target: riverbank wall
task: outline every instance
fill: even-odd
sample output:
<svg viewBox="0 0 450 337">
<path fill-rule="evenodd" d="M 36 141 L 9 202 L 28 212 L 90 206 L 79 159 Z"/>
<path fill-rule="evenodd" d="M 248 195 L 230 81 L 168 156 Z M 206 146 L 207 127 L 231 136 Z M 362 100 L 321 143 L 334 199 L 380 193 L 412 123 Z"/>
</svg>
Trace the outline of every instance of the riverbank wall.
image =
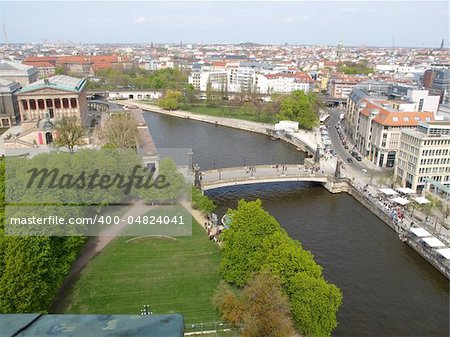
<svg viewBox="0 0 450 337">
<path fill-rule="evenodd" d="M 352 183 L 350 179 L 347 178 L 341 179 L 340 184 L 341 192 L 347 193 L 362 205 L 369 210 L 395 232 L 399 234 L 400 232 L 409 233 L 409 232 L 405 225 L 402 227 L 395 224 L 386 212 L 377 205 L 356 187 Z M 443 274 L 446 278 L 450 280 L 450 268 L 443 258 L 441 260 L 431 248 L 424 245 L 419 239 L 407 234 L 405 244 L 407 244 L 434 267 Z M 345 189 L 342 184 L 346 185 Z"/>
</svg>

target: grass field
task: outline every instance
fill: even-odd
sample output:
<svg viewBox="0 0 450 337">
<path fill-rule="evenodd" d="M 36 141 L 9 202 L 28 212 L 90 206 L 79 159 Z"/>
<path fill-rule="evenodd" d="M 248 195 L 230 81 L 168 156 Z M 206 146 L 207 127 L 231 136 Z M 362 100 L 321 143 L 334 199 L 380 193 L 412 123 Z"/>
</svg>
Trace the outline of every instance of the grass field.
<svg viewBox="0 0 450 337">
<path fill-rule="evenodd" d="M 260 114 L 254 113 L 250 113 L 246 112 L 244 108 L 213 107 L 207 106 L 181 106 L 180 109 L 189 111 L 194 113 L 207 115 L 219 117 L 223 117 L 239 119 L 258 122 L 270 123 L 274 123 L 277 121 L 275 116 L 262 113 Z"/>
<path fill-rule="evenodd" d="M 65 298 L 65 313 L 116 314 L 139 314 L 144 304 L 148 304 L 151 311 L 156 314 L 169 313 L 183 313 L 186 323 L 212 321 L 220 319 L 211 304 L 211 298 L 220 280 L 218 272 L 218 266 L 220 258 L 220 251 L 216 244 L 209 240 L 201 227 L 193 220 L 193 237 L 179 237 L 175 240 L 153 239 L 145 239 L 127 243 L 128 237 L 120 237 L 114 240 L 83 269 L 79 278 Z"/>
</svg>

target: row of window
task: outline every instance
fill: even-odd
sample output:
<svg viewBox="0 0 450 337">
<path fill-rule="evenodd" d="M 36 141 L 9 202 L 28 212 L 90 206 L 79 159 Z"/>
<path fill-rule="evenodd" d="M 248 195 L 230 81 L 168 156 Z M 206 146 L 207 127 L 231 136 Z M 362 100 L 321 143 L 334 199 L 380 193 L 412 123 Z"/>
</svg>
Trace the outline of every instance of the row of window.
<svg viewBox="0 0 450 337">
<path fill-rule="evenodd" d="M 38 109 L 43 110 L 47 108 L 54 108 L 58 109 L 63 108 L 77 108 L 77 98 L 69 98 L 71 99 L 65 98 L 61 99 L 46 99 L 45 101 L 42 99 L 35 100 L 35 99 L 26 100 L 22 100 L 22 106 L 23 110 L 36 110 Z M 69 103 L 70 102 L 70 106 Z"/>
<path fill-rule="evenodd" d="M 444 145 L 450 145 L 450 139 L 446 140 L 428 140 L 424 142 L 424 145 L 431 145 L 435 146 Z"/>
<path fill-rule="evenodd" d="M 421 159 L 420 164 L 423 165 L 433 165 L 442 164 L 440 165 L 446 164 L 450 164 L 450 157 L 446 158 L 438 158 L 430 159 L 432 158 L 426 159 Z"/>
<path fill-rule="evenodd" d="M 429 150 L 422 150 L 422 156 L 433 156 L 448 155 L 449 151 L 448 149 L 431 149 Z"/>
<path fill-rule="evenodd" d="M 425 168 L 419 168 L 419 173 L 446 173 L 450 172 L 450 167 L 429 167 Z"/>
<path fill-rule="evenodd" d="M 450 180 L 450 176 L 433 176 L 432 179 L 439 182 L 447 182 L 447 184 Z M 425 183 L 426 182 L 425 179 L 429 177 L 419 177 L 418 181 L 421 183 Z"/>
</svg>

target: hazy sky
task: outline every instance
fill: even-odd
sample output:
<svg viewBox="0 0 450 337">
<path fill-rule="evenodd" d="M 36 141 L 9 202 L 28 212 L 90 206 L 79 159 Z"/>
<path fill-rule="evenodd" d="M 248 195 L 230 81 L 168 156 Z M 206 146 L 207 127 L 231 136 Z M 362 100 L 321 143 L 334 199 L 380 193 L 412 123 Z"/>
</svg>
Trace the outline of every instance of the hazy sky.
<svg viewBox="0 0 450 337">
<path fill-rule="evenodd" d="M 329 2 L 230 2 L 139 2 L 135 1 L 121 2 L 106 1 L 102 2 L 4 2 L 0 0 L 0 19 L 6 26 L 9 42 L 36 42 L 66 40 L 88 42 L 160 42 L 177 43 L 181 41 L 185 43 L 235 43 L 247 41 L 272 44 L 325 44 L 336 45 L 340 39 L 346 45 L 392 46 L 393 37 L 397 46 L 427 46 L 438 47 L 443 37 L 448 47 L 449 27 L 449 1 L 432 2 L 428 1 L 377 2 L 367 1 L 345 2 L 341 1 Z M 0 40 L 3 42 L 3 33 Z"/>
</svg>

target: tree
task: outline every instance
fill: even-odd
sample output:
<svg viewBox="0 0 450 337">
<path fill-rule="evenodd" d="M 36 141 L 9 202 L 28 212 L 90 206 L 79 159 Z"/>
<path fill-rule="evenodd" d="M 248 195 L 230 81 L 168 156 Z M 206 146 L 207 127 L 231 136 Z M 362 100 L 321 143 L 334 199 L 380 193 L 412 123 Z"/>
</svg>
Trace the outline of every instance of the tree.
<svg viewBox="0 0 450 337">
<path fill-rule="evenodd" d="M 73 117 L 64 117 L 58 120 L 55 124 L 55 130 L 57 135 L 54 142 L 56 146 L 61 147 L 67 147 L 72 154 L 76 146 L 85 144 L 84 139 L 86 132 L 81 123 L 77 118 Z"/>
<path fill-rule="evenodd" d="M 193 186 L 192 187 L 192 207 L 199 210 L 204 214 L 212 213 L 215 210 L 216 206 L 214 202 L 207 196 L 201 193 L 201 191 Z"/>
<path fill-rule="evenodd" d="M 307 129 L 311 129 L 318 125 L 319 120 L 318 116 L 319 104 L 317 97 L 314 93 L 306 93 L 302 91 L 298 90 L 293 92 L 282 100 L 280 110 L 278 114 L 278 120 L 285 120 L 298 121 L 301 127 Z"/>
<path fill-rule="evenodd" d="M 295 323 L 297 328 L 300 332 L 309 336 L 320 337 L 325 337 L 330 336 L 337 324 L 336 314 L 342 302 L 342 293 L 335 285 L 327 283 L 324 279 L 311 277 L 305 273 L 299 273 L 290 278 L 287 287 L 287 293 L 290 299 L 291 308 Z"/>
<path fill-rule="evenodd" d="M 230 228 L 222 233 L 221 238 L 223 242 L 222 257 L 219 269 L 222 276 L 226 282 L 241 287 L 248 283 L 255 273 L 263 272 L 278 278 L 289 299 L 296 324 L 300 331 L 313 336 L 328 336 L 337 324 L 336 313 L 342 301 L 342 295 L 339 289 L 333 285 L 326 282 L 322 275 L 322 267 L 316 264 L 311 253 L 303 249 L 299 242 L 290 238 L 277 221 L 270 214 L 263 210 L 260 200 L 248 202 L 240 199 L 237 209 L 229 212 L 231 220 Z M 316 316 L 323 321 L 317 322 Z"/>
<path fill-rule="evenodd" d="M 167 91 L 164 97 L 158 101 L 158 106 L 166 110 L 175 110 L 179 108 L 179 104 L 182 100 L 182 96 L 181 92 L 173 90 L 167 90 Z"/>
<path fill-rule="evenodd" d="M 241 293 L 236 294 L 227 286 L 223 283 L 220 284 L 214 298 L 214 306 L 219 309 L 222 314 L 222 318 L 234 324 L 240 324 L 243 326 L 242 337 L 281 337 L 292 336 L 294 332 L 293 324 L 287 296 L 283 292 L 281 282 L 279 278 L 267 272 L 262 272 L 254 276 L 247 284 Z"/>
<path fill-rule="evenodd" d="M 138 138 L 138 134 L 137 123 L 135 119 L 130 114 L 126 113 L 120 113 L 116 114 L 110 115 L 104 126 L 100 132 L 100 137 L 106 141 L 107 147 L 118 149 L 124 149 L 135 148 Z"/>
</svg>

